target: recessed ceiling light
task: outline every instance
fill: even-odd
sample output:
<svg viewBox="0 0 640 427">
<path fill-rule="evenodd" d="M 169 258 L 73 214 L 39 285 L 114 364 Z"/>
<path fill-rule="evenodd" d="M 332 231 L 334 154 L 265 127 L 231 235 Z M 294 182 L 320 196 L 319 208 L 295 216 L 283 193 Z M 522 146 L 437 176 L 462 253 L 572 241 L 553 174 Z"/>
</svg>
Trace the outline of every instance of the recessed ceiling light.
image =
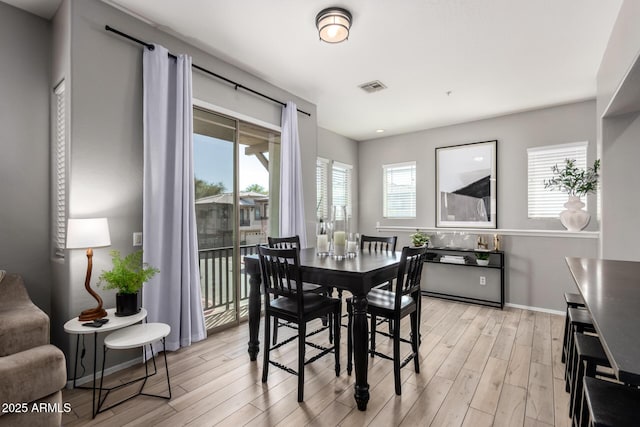
<svg viewBox="0 0 640 427">
<path fill-rule="evenodd" d="M 376 133 L 382 133 L 386 131 L 383 129 L 378 129 L 377 128 Z"/>
<path fill-rule="evenodd" d="M 474 157 L 474 161 L 480 162 L 484 160 L 485 159 L 481 156 L 476 156 L 478 157 Z"/>
</svg>

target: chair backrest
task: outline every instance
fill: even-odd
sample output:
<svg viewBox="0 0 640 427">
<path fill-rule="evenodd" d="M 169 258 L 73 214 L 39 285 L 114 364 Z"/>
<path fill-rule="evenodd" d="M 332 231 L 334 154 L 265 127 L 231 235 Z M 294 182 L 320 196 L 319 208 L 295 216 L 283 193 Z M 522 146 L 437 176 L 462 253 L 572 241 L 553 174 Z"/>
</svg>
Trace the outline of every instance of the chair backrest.
<svg viewBox="0 0 640 427">
<path fill-rule="evenodd" d="M 298 235 L 287 237 L 268 237 L 268 244 L 270 248 L 276 248 L 287 249 L 296 248 L 300 249 L 300 239 Z"/>
<path fill-rule="evenodd" d="M 373 236 L 361 235 L 360 246 L 361 250 L 367 250 L 371 252 L 381 252 L 386 251 L 391 252 L 395 252 L 397 240 L 397 236 L 391 236 L 387 237 L 379 236 Z"/>
<path fill-rule="evenodd" d="M 415 295 L 419 294 L 422 269 L 426 258 L 427 246 L 417 247 L 407 247 L 402 248 L 402 253 L 399 264 L 398 273 L 395 286 L 395 307 L 399 309 L 402 296 L 409 295 Z"/>
<path fill-rule="evenodd" d="M 271 248 L 259 245 L 258 250 L 259 255 L 263 287 L 263 291 L 265 296 L 265 305 L 270 306 L 274 298 L 279 297 L 293 298 L 297 300 L 299 310 L 303 307 L 303 292 L 297 292 L 297 284 L 302 284 L 299 260 L 299 249 L 295 248 Z"/>
</svg>

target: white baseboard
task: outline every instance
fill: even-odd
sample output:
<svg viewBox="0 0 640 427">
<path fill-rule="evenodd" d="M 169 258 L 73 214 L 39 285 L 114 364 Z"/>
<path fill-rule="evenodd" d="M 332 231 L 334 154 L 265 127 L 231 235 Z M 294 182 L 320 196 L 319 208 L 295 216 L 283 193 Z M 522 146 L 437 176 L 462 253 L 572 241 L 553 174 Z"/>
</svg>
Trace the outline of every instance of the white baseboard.
<svg viewBox="0 0 640 427">
<path fill-rule="evenodd" d="M 558 315 L 565 316 L 566 313 L 563 311 L 554 310 L 550 309 L 522 305 L 510 303 L 505 303 L 505 306 L 515 308 L 528 310 L 541 312 Z"/>
<path fill-rule="evenodd" d="M 106 377 L 111 374 L 127 368 L 132 366 L 138 364 L 142 363 L 142 355 L 141 357 L 133 359 L 111 367 L 105 369 L 104 373 Z M 81 385 L 93 382 L 93 374 L 89 374 L 76 380 L 76 385 Z M 73 387 L 73 380 L 68 380 L 66 388 L 71 390 Z M 96 374 L 96 380 L 101 379 L 101 372 L 97 371 Z"/>
</svg>

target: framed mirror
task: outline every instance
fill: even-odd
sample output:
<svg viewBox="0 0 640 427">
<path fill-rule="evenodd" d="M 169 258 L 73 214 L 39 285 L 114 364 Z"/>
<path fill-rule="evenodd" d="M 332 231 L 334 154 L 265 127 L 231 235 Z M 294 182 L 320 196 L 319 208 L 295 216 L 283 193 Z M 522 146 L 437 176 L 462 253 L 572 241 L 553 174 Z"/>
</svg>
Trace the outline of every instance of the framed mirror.
<svg viewBox="0 0 640 427">
<path fill-rule="evenodd" d="M 497 228 L 497 140 L 488 141 L 445 147 L 436 148 L 436 227 L 459 228 Z"/>
</svg>

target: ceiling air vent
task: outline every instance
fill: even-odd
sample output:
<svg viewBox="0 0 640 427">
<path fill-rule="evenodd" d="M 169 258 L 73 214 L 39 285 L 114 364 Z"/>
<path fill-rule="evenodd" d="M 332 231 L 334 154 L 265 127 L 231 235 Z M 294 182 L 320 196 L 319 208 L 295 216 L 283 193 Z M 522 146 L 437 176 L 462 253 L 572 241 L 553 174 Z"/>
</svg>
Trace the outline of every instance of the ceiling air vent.
<svg viewBox="0 0 640 427">
<path fill-rule="evenodd" d="M 386 86 L 381 82 L 377 80 L 359 85 L 360 88 L 369 93 L 371 93 L 386 89 Z"/>
</svg>

